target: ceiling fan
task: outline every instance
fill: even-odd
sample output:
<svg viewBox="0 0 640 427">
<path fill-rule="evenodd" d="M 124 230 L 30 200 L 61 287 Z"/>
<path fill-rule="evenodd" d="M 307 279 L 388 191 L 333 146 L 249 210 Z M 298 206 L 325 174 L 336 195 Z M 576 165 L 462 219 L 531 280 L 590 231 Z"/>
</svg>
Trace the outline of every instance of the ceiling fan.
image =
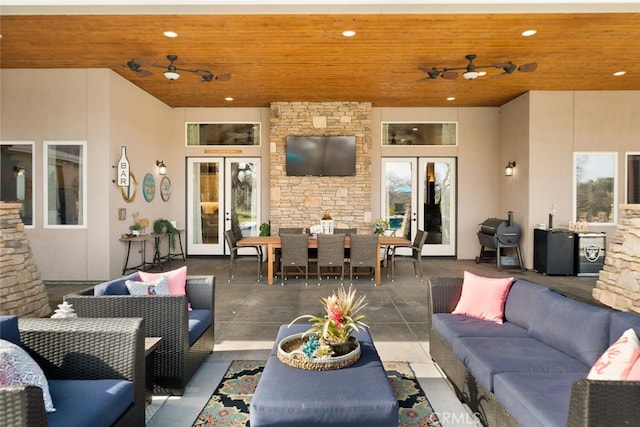
<svg viewBox="0 0 640 427">
<path fill-rule="evenodd" d="M 453 68 L 443 67 L 441 68 L 421 66 L 417 68 L 427 74 L 427 76 L 418 80 L 419 81 L 435 79 L 439 77 L 450 80 L 457 80 L 459 70 L 464 70 L 463 77 L 468 80 L 473 80 L 487 73 L 483 71 L 478 71 L 478 69 L 492 68 L 503 69 L 502 73 L 495 75 L 491 78 L 498 78 L 516 71 L 523 72 L 534 72 L 537 68 L 537 63 L 529 63 L 519 66 L 510 61 L 503 63 L 499 63 L 487 65 L 476 65 L 472 62 L 476 59 L 476 54 L 469 54 L 464 57 L 469 61 L 466 67 L 457 67 Z"/>
<path fill-rule="evenodd" d="M 151 67 L 167 69 L 163 74 L 166 79 L 173 81 L 179 79 L 181 75 L 179 72 L 187 72 L 195 74 L 203 78 L 200 82 L 210 82 L 214 80 L 223 81 L 228 81 L 231 77 L 230 73 L 216 75 L 207 70 L 195 69 L 189 69 L 177 67 L 174 63 L 178 58 L 177 55 L 172 55 L 170 54 L 166 56 L 169 61 L 168 65 L 153 64 L 141 58 L 134 58 L 127 62 L 126 66 L 139 77 L 146 77 L 154 74 L 149 70 L 142 68 L 145 67 Z"/>
</svg>

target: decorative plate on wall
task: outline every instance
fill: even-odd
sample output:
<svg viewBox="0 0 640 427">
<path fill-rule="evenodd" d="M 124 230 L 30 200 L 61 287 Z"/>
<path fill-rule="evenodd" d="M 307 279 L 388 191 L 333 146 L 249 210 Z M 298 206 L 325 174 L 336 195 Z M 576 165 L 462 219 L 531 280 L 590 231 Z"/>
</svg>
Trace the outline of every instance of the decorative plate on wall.
<svg viewBox="0 0 640 427">
<path fill-rule="evenodd" d="M 153 176 L 148 172 L 144 177 L 142 187 L 144 198 L 147 202 L 151 202 L 154 198 L 155 194 L 155 180 Z"/>
<path fill-rule="evenodd" d="M 166 177 L 166 176 L 162 178 L 160 186 L 160 191 L 162 199 L 165 202 L 169 200 L 171 192 L 171 183 L 168 177 Z"/>
</svg>

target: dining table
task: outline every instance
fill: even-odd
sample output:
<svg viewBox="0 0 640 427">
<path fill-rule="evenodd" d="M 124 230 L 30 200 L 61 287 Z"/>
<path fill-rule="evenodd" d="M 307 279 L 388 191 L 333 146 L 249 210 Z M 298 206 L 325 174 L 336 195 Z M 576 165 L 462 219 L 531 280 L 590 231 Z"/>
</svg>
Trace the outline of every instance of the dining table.
<svg viewBox="0 0 640 427">
<path fill-rule="evenodd" d="M 272 285 L 274 281 L 275 250 L 282 247 L 280 236 L 275 235 L 273 236 L 252 236 L 244 237 L 237 242 L 238 247 L 248 247 L 263 246 L 267 248 L 267 284 Z M 408 247 L 412 245 L 411 241 L 403 237 L 389 236 L 380 235 L 377 242 L 377 250 L 379 254 L 381 248 L 393 246 Z M 380 267 L 381 259 L 379 256 L 375 272 L 375 285 L 381 285 L 381 271 Z M 318 248 L 317 238 L 310 235 L 308 239 L 308 248 Z M 350 238 L 346 235 L 344 247 L 350 249 Z"/>
</svg>

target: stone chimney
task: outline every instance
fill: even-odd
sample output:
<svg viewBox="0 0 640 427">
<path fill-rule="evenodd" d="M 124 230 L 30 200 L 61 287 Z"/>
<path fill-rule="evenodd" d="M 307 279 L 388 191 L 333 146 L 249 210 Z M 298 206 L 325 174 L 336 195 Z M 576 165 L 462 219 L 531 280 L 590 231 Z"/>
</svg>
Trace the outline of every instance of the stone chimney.
<svg viewBox="0 0 640 427">
<path fill-rule="evenodd" d="M 598 280 L 592 294 L 594 299 L 606 305 L 619 310 L 640 313 L 640 204 L 620 205 L 620 220 L 613 238 L 606 253 L 604 268 L 600 271 Z"/>
<path fill-rule="evenodd" d="M 29 244 L 19 213 L 21 203 L 12 203 L 0 202 L 0 315 L 17 315 L 21 317 L 45 317 L 51 313 L 47 294 L 36 265 Z"/>
</svg>

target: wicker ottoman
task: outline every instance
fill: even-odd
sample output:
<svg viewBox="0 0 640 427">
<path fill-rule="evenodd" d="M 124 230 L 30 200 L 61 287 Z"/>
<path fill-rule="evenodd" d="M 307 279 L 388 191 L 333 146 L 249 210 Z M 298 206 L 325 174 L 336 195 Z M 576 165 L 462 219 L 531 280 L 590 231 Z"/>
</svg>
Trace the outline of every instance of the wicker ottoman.
<svg viewBox="0 0 640 427">
<path fill-rule="evenodd" d="M 277 356 L 277 346 L 281 339 L 293 334 L 308 330 L 308 325 L 300 324 L 288 328 L 286 324 L 280 327 L 275 344 L 261 377 L 250 407 L 250 423 L 251 427 L 270 426 L 361 426 L 365 427 L 382 426 L 398 426 L 398 404 L 370 335 L 366 330 L 360 333 L 354 334 L 360 343 L 361 349 L 361 359 L 353 365 L 342 369 L 326 371 L 311 371 L 291 367 L 281 362 Z"/>
</svg>

